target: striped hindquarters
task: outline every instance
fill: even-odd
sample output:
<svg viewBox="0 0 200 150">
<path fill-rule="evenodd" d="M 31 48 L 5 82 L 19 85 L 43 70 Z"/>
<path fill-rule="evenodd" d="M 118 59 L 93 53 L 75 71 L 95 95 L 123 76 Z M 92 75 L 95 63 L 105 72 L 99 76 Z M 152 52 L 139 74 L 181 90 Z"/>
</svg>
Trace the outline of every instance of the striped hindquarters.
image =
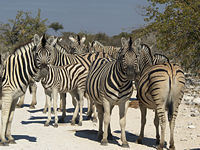
<svg viewBox="0 0 200 150">
<path fill-rule="evenodd" d="M 158 110 L 163 108 L 164 106 L 168 109 L 172 109 L 173 112 L 173 105 L 179 106 L 177 105 L 180 104 L 183 95 L 183 91 L 185 83 L 185 79 L 184 74 L 181 68 L 178 66 L 174 64 L 167 63 L 162 65 L 157 65 L 150 67 L 144 72 L 139 81 L 138 95 L 142 103 L 148 108 L 154 109 L 157 108 Z"/>
</svg>

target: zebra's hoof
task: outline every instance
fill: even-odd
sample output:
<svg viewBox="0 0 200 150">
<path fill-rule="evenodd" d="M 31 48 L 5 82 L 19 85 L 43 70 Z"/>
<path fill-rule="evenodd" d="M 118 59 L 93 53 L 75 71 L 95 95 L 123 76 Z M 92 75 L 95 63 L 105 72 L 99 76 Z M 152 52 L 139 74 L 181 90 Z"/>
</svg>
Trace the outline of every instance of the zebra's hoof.
<svg viewBox="0 0 200 150">
<path fill-rule="evenodd" d="M 16 108 L 22 108 L 22 105 L 18 105 L 17 103 Z"/>
<path fill-rule="evenodd" d="M 35 109 L 35 106 L 34 105 L 30 105 L 29 109 L 30 108 L 31 109 Z"/>
<path fill-rule="evenodd" d="M 129 146 L 128 142 L 124 142 L 123 144 L 122 142 L 122 147 L 125 148 L 129 148 Z"/>
<path fill-rule="evenodd" d="M 7 142 L 0 142 L 0 146 L 9 146 L 9 143 Z"/>
<path fill-rule="evenodd" d="M 97 123 L 97 119 L 95 118 L 93 118 L 92 122 Z"/>
<path fill-rule="evenodd" d="M 62 109 L 58 108 L 57 112 L 58 110 L 58 112 L 62 112 Z"/>
<path fill-rule="evenodd" d="M 163 147 L 159 145 L 157 146 L 157 150 L 163 150 Z"/>
<path fill-rule="evenodd" d="M 108 145 L 108 141 L 104 139 L 101 141 L 101 145 L 106 146 Z"/>
<path fill-rule="evenodd" d="M 73 126 L 75 126 L 75 121 L 72 121 L 71 124 Z"/>
<path fill-rule="evenodd" d="M 54 126 L 54 128 L 58 128 L 58 124 L 56 123 L 52 126 Z"/>
<path fill-rule="evenodd" d="M 44 126 L 47 127 L 49 126 L 49 123 L 45 123 Z"/>
<path fill-rule="evenodd" d="M 43 112 L 45 115 L 47 112 L 47 110 L 44 109 Z"/>
<path fill-rule="evenodd" d="M 175 145 L 171 146 L 170 145 L 169 150 L 175 150 L 175 146 L 173 146 Z"/>
<path fill-rule="evenodd" d="M 81 126 L 82 126 L 82 122 L 79 122 L 78 125 Z"/>
<path fill-rule="evenodd" d="M 13 139 L 14 140 L 9 140 L 9 143 L 12 144 L 16 144 L 15 140 Z"/>
<path fill-rule="evenodd" d="M 142 140 L 141 139 L 137 139 L 136 142 L 136 143 L 141 144 L 142 144 Z"/>
</svg>

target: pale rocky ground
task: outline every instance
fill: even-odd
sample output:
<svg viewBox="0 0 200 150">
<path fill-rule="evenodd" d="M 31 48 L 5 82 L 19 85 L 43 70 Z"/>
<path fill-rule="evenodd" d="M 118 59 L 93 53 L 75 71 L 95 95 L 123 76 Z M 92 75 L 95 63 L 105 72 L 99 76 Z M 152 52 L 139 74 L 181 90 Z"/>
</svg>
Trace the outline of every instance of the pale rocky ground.
<svg viewBox="0 0 200 150">
<path fill-rule="evenodd" d="M 114 107 L 111 118 L 111 125 L 112 133 L 114 137 L 113 141 L 109 142 L 108 146 L 101 146 L 97 139 L 98 123 L 94 123 L 90 120 L 86 120 L 86 109 L 87 105 L 85 100 L 84 105 L 84 120 L 82 126 L 74 125 L 76 126 L 71 126 L 70 122 L 73 113 L 72 108 L 71 98 L 68 94 L 67 103 L 67 111 L 68 111 L 66 119 L 65 118 L 66 123 L 60 124 L 58 128 L 54 128 L 51 124 L 49 127 L 43 127 L 48 115 L 42 113 L 45 101 L 45 97 L 42 86 L 38 84 L 37 96 L 38 104 L 36 105 L 36 109 L 29 109 L 28 105 L 31 101 L 31 96 L 28 91 L 26 94 L 25 101 L 26 105 L 20 109 L 16 109 L 12 126 L 12 134 L 16 140 L 17 144 L 11 145 L 7 147 L 0 147 L 0 150 L 71 150 L 75 149 L 88 150 L 98 150 L 103 149 L 114 150 L 123 149 L 121 147 L 119 119 L 118 106 Z M 197 80 L 198 86 L 194 85 L 191 83 L 187 86 L 191 90 L 187 90 L 180 106 L 179 113 L 176 121 L 175 134 L 175 145 L 177 150 L 200 150 L 200 94 L 199 96 L 200 90 L 199 82 Z M 154 114 L 153 110 L 148 110 L 147 121 L 145 131 L 145 136 L 143 145 L 137 144 L 135 142 L 139 134 L 140 128 L 140 109 L 129 108 L 127 115 L 126 134 L 127 139 L 129 143 L 130 149 L 137 150 L 146 150 L 155 149 L 155 130 L 153 122 Z M 169 147 L 169 127 L 167 123 L 166 136 L 167 147 Z M 58 114 L 61 116 L 61 113 Z"/>
</svg>

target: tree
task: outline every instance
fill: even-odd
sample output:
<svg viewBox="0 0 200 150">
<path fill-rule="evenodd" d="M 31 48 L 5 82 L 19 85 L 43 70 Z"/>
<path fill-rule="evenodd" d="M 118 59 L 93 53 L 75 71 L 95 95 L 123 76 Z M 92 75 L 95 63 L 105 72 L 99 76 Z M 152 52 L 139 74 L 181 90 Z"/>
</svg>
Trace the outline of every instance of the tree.
<svg viewBox="0 0 200 150">
<path fill-rule="evenodd" d="M 170 55 L 167 55 L 175 60 L 173 61 L 180 62 L 186 69 L 199 70 L 200 68 L 200 16 L 200 1 L 198 0 L 148 0 L 151 4 L 147 7 L 145 7 L 146 11 L 146 21 L 151 23 L 146 29 L 147 32 L 152 32 L 156 33 L 157 43 L 156 43 L 159 48 L 165 51 Z"/>
<path fill-rule="evenodd" d="M 51 28 L 56 32 L 59 30 L 63 29 L 63 28 L 62 24 L 59 24 L 58 22 L 54 22 L 50 24 L 49 27 L 50 28 Z"/>
<path fill-rule="evenodd" d="M 1 23 L 0 26 L 0 42 L 4 45 L 3 48 L 4 48 L 3 50 L 1 45 L 1 51 L 7 51 L 7 49 L 8 47 L 13 50 L 17 45 L 24 43 L 28 41 L 32 38 L 33 38 L 34 34 L 37 34 L 42 35 L 40 34 L 46 32 L 47 28 L 46 24 L 44 23 L 48 20 L 46 19 L 42 20 L 40 16 L 41 11 L 38 8 L 38 12 L 36 17 L 32 17 L 31 14 L 31 12 L 27 12 L 19 11 L 18 12 L 15 18 L 16 19 L 11 19 L 7 21 L 9 22 L 5 24 Z"/>
</svg>

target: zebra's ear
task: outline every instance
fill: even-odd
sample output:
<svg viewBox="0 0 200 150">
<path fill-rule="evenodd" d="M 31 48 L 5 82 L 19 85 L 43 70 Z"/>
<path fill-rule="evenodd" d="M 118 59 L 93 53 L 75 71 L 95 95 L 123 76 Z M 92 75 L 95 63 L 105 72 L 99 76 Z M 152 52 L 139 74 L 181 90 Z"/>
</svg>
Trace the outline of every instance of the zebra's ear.
<svg viewBox="0 0 200 150">
<path fill-rule="evenodd" d="M 134 41 L 134 45 L 137 47 L 141 45 L 141 38 L 139 38 Z"/>
<path fill-rule="evenodd" d="M 60 42 L 64 39 L 60 38 L 59 37 L 58 42 Z"/>
<path fill-rule="evenodd" d="M 82 44 L 85 42 L 86 38 L 84 35 L 80 41 L 81 45 Z"/>
<path fill-rule="evenodd" d="M 35 45 L 38 45 L 40 42 L 40 38 L 38 34 L 35 34 L 33 40 Z"/>
<path fill-rule="evenodd" d="M 73 41 L 71 42 L 76 42 L 76 38 L 75 40 L 72 36 L 69 36 L 69 40 Z"/>
<path fill-rule="evenodd" d="M 52 46 L 53 46 L 57 43 L 58 39 L 59 38 L 57 38 L 53 39 L 54 40 L 50 43 L 51 45 Z"/>
<path fill-rule="evenodd" d="M 50 36 L 48 39 L 48 43 L 52 43 L 54 40 L 55 39 L 54 36 Z"/>
<path fill-rule="evenodd" d="M 121 41 L 122 47 L 126 47 L 127 45 L 127 40 L 123 37 L 122 36 Z"/>
</svg>

